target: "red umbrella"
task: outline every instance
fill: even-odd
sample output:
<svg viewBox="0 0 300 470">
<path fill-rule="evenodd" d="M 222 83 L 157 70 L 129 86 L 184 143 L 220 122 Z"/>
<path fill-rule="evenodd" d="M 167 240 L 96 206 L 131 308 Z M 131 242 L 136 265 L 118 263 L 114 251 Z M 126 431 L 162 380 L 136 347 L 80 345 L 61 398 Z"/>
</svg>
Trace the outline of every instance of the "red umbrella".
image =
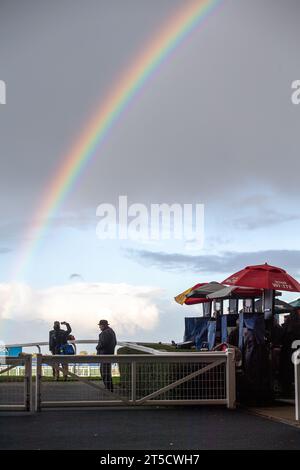
<svg viewBox="0 0 300 470">
<path fill-rule="evenodd" d="M 258 265 L 248 266 L 242 270 L 232 275 L 223 281 L 223 284 L 256 288 L 285 291 L 292 291 L 290 292 L 300 291 L 300 285 L 297 280 L 292 277 L 283 269 L 266 264 Z"/>
</svg>

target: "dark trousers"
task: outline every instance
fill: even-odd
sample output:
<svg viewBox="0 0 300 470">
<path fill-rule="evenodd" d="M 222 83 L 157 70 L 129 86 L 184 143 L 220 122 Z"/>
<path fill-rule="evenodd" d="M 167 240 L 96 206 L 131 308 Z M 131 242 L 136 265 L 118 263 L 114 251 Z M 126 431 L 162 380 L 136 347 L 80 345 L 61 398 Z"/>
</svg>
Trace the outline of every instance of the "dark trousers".
<svg viewBox="0 0 300 470">
<path fill-rule="evenodd" d="M 111 363 L 101 363 L 100 366 L 100 371 L 102 379 L 104 383 L 105 388 L 110 391 L 113 392 L 113 385 L 111 371 Z"/>
<path fill-rule="evenodd" d="M 67 379 L 68 373 L 68 364 L 65 364 L 55 363 L 52 368 L 53 373 L 53 377 L 58 380 L 59 378 L 60 372 L 58 368 L 61 366 L 61 367 L 63 371 L 63 375 L 64 379 Z M 59 350 L 57 351 L 52 352 L 53 355 L 58 355 L 60 354 Z"/>
</svg>

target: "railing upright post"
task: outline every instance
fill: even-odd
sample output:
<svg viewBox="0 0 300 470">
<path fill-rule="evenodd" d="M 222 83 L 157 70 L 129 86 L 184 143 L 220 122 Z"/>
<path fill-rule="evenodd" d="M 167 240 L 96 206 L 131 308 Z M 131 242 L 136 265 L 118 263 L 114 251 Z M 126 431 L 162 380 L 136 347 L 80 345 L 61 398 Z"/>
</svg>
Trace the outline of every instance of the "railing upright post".
<svg viewBox="0 0 300 470">
<path fill-rule="evenodd" d="M 42 355 L 37 353 L 36 358 L 36 373 L 35 392 L 35 411 L 40 413 L 41 409 L 41 389 L 42 369 Z"/>
<path fill-rule="evenodd" d="M 131 364 L 131 396 L 132 404 L 135 404 L 136 400 L 136 376 L 137 378 L 136 369 L 137 365 L 136 361 L 132 361 Z"/>
<path fill-rule="evenodd" d="M 24 403 L 26 411 L 31 411 L 32 409 L 32 355 L 27 354 L 25 358 L 25 366 L 24 387 Z"/>
<path fill-rule="evenodd" d="M 294 368 L 295 382 L 295 417 L 296 421 L 300 421 L 300 408 L 299 410 L 300 404 L 300 356 L 299 351 L 295 351 L 293 355 Z"/>
<path fill-rule="evenodd" d="M 236 408 L 236 384 L 235 357 L 235 350 L 231 348 L 229 348 L 227 353 L 226 362 L 226 392 L 227 404 L 227 408 L 232 409 Z"/>
</svg>

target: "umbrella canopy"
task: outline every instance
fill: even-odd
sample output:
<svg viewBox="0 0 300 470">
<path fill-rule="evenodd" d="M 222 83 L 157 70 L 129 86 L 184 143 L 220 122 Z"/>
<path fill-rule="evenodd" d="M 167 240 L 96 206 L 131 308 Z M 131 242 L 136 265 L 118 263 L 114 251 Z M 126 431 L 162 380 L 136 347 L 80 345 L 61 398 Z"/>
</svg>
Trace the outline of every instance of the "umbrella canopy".
<svg viewBox="0 0 300 470">
<path fill-rule="evenodd" d="M 184 303 L 187 305 L 192 305 L 202 303 L 212 302 L 212 300 L 207 298 L 208 294 L 222 290 L 224 286 L 218 282 L 212 281 L 213 282 L 206 283 L 194 289 L 187 294 L 187 297 Z"/>
<path fill-rule="evenodd" d="M 208 294 L 224 288 L 225 286 L 217 282 L 210 282 L 208 283 L 201 283 L 197 284 L 191 288 L 190 288 L 178 295 L 174 298 L 176 302 L 182 305 L 184 304 L 189 305 L 193 305 L 195 304 L 211 302 L 211 300 L 206 298 L 207 293 Z"/>
<path fill-rule="evenodd" d="M 248 266 L 242 270 L 230 276 L 222 282 L 223 284 L 239 286 L 275 290 L 295 292 L 295 291 L 300 292 L 300 285 L 297 280 L 292 277 L 283 269 L 269 265 L 266 263 L 262 265 L 258 265 Z"/>
<path fill-rule="evenodd" d="M 224 285 L 214 281 L 208 283 L 206 283 L 192 290 L 187 296 L 188 299 L 193 297 L 198 298 L 206 298 L 207 295 L 218 291 L 222 289 L 224 289 Z"/>
<path fill-rule="evenodd" d="M 207 298 L 212 300 L 217 299 L 244 299 L 261 297 L 263 294 L 263 290 L 261 289 L 257 289 L 245 287 L 229 286 L 215 292 L 207 295 Z"/>
<path fill-rule="evenodd" d="M 207 295 L 207 298 L 212 300 L 217 299 L 244 299 L 259 298 L 263 296 L 263 289 L 254 288 L 246 287 L 228 286 L 214 293 Z M 279 296 L 282 295 L 280 291 L 275 291 L 275 296 Z"/>
<path fill-rule="evenodd" d="M 191 305 L 199 303 L 204 303 L 210 301 L 206 299 L 206 295 L 226 287 L 221 284 L 217 282 L 207 282 L 205 283 L 199 283 L 178 295 L 174 298 L 176 302 L 182 305 L 184 304 Z"/>
<path fill-rule="evenodd" d="M 295 309 L 296 309 L 300 308 L 300 298 L 298 298 L 298 299 L 292 302 L 290 302 L 290 305 Z"/>
<path fill-rule="evenodd" d="M 181 305 L 183 305 L 185 302 L 188 294 L 192 291 L 196 289 L 201 286 L 208 284 L 206 283 L 199 283 L 197 284 L 174 297 L 174 300 Z"/>
</svg>

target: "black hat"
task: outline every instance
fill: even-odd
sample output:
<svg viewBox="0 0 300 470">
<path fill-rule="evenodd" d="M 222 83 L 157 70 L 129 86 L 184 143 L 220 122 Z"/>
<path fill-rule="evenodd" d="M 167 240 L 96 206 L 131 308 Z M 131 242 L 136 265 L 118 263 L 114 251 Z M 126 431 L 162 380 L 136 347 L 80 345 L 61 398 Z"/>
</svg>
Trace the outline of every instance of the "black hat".
<svg viewBox="0 0 300 470">
<path fill-rule="evenodd" d="M 99 321 L 98 325 L 108 326 L 109 324 L 107 320 L 103 319 Z"/>
</svg>

